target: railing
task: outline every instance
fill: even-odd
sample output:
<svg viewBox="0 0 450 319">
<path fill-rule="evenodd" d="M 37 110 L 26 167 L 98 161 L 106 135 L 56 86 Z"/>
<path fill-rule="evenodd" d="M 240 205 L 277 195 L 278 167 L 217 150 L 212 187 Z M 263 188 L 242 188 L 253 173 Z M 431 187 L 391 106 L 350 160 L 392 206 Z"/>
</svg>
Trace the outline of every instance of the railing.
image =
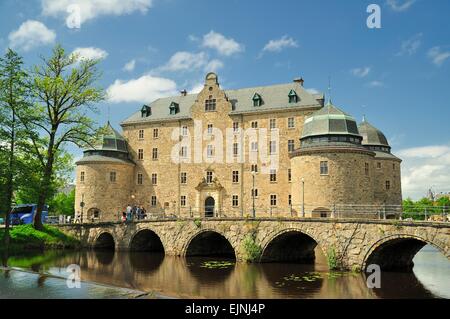
<svg viewBox="0 0 450 319">
<path fill-rule="evenodd" d="M 255 206 L 254 212 L 252 207 L 243 210 L 239 207 L 235 207 L 225 210 L 210 207 L 200 209 L 190 206 L 177 209 L 168 209 L 152 210 L 145 212 L 145 215 L 139 214 L 133 214 L 127 218 L 126 222 L 132 222 L 146 220 L 172 220 L 180 218 L 198 218 L 223 219 L 240 217 L 251 218 L 274 218 L 278 219 L 307 218 L 350 219 L 385 220 L 385 219 L 398 220 L 440 222 L 450 222 L 450 207 L 446 206 L 425 206 L 412 208 L 399 205 L 371 205 L 349 204 L 324 205 L 317 204 L 313 205 L 295 205 L 284 207 L 265 207 Z M 88 222 L 122 221 L 122 214 L 115 214 L 116 217 L 112 220 L 110 216 L 103 214 L 100 218 L 88 219 Z M 109 218 L 101 218 L 106 215 Z"/>
</svg>

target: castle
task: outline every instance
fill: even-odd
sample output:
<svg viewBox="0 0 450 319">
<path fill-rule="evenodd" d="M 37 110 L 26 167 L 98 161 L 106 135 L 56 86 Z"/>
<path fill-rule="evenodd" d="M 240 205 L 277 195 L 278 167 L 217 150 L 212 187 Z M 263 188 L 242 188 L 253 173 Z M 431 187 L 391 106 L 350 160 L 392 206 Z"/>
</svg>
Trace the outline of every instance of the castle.
<svg viewBox="0 0 450 319">
<path fill-rule="evenodd" d="M 82 212 L 84 221 L 117 221 L 127 205 L 145 206 L 148 216 L 214 217 L 273 216 L 336 217 L 337 208 L 347 213 L 359 213 L 374 207 L 378 210 L 402 204 L 400 159 L 394 156 L 384 134 L 365 120 L 358 125 L 353 117 L 344 112 L 330 102 L 325 103 L 323 94 L 312 94 L 303 87 L 304 79 L 295 79 L 292 83 L 222 91 L 216 74 L 208 73 L 203 88 L 198 94 L 188 94 L 183 90 L 180 95 L 159 99 L 143 107 L 121 123 L 123 134 L 117 132 L 108 122 L 101 137 L 93 147 L 84 150 L 84 156 L 76 164 L 76 212 Z"/>
</svg>

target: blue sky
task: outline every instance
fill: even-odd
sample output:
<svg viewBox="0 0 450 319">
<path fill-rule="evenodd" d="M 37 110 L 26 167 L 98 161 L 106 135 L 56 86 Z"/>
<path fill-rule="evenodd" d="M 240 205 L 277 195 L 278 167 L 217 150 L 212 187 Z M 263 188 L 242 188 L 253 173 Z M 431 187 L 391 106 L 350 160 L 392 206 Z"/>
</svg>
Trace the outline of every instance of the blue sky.
<svg viewBox="0 0 450 319">
<path fill-rule="evenodd" d="M 107 119 L 109 105 L 110 119 L 114 126 L 138 109 L 144 102 L 185 89 L 195 92 L 209 69 L 217 72 L 222 87 L 228 89 L 288 82 L 301 75 L 305 80 L 305 87 L 327 93 L 328 78 L 331 77 L 331 94 L 334 103 L 360 120 L 365 113 L 367 119 L 385 133 L 393 146 L 393 152 L 403 158 L 403 196 L 420 197 L 431 187 L 438 192 L 450 192 L 450 128 L 448 121 L 450 114 L 450 2 L 445 0 L 426 1 L 422 0 L 347 0 L 246 1 L 166 0 L 110 0 L 106 6 L 104 0 L 0 0 L 0 48 L 3 52 L 9 45 L 24 56 L 27 65 L 37 64 L 40 55 L 48 55 L 54 43 L 60 43 L 70 52 L 76 50 L 85 56 L 101 57 L 102 85 L 109 92 L 109 100 L 98 105 L 101 114 L 92 116 L 102 125 Z M 381 29 L 367 28 L 367 6 L 373 2 L 381 7 Z M 72 4 L 79 4 L 81 28 L 70 28 L 66 20 L 68 16 L 67 9 Z M 74 147 L 68 147 L 77 157 L 82 153 Z"/>
</svg>

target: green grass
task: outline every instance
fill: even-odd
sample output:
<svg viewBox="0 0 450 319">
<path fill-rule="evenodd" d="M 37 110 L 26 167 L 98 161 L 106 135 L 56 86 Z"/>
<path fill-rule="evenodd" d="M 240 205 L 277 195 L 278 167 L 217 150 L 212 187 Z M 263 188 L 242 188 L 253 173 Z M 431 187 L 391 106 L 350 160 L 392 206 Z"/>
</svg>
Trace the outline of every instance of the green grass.
<svg viewBox="0 0 450 319">
<path fill-rule="evenodd" d="M 37 249 L 60 248 L 74 248 L 79 245 L 79 241 L 76 239 L 61 232 L 57 227 L 45 226 L 43 231 L 35 230 L 32 225 L 21 225 L 19 226 L 14 226 L 10 231 L 10 242 L 12 250 L 23 249 Z M 0 251 L 3 247 L 3 242 L 4 232 L 3 228 L 0 232 Z"/>
</svg>

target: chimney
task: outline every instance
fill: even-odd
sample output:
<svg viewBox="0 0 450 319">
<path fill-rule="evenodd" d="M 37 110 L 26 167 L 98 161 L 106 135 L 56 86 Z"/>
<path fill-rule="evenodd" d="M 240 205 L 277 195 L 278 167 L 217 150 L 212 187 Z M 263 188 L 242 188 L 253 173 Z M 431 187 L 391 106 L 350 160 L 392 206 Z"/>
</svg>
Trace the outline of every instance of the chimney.
<svg viewBox="0 0 450 319">
<path fill-rule="evenodd" d="M 302 86 L 303 86 L 304 82 L 303 78 L 295 78 L 293 81 L 293 82 L 298 83 Z"/>
<path fill-rule="evenodd" d="M 181 92 L 182 97 L 183 96 L 186 96 L 187 94 L 187 92 L 184 88 Z"/>
</svg>

